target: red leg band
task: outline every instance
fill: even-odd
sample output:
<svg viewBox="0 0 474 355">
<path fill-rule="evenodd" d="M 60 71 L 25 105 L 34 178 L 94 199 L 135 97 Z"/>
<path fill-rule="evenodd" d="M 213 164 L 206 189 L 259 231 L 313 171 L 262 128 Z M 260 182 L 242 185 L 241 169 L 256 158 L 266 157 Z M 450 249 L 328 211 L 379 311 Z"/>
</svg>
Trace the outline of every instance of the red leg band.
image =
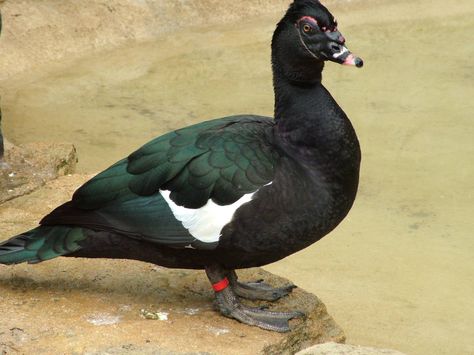
<svg viewBox="0 0 474 355">
<path fill-rule="evenodd" d="M 229 286 L 229 281 L 226 276 L 225 278 L 218 282 L 214 284 L 212 284 L 214 291 L 218 292 L 222 291 Z"/>
</svg>

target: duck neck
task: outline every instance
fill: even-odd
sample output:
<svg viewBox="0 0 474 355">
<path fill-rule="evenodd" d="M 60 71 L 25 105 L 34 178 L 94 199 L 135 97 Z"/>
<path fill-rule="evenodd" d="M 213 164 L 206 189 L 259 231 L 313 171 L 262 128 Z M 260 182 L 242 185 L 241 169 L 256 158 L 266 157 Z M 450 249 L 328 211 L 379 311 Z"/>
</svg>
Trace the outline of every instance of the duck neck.
<svg viewBox="0 0 474 355">
<path fill-rule="evenodd" d="M 294 156 L 299 161 L 311 164 L 315 163 L 319 166 L 327 164 L 328 168 L 337 169 L 344 165 L 353 167 L 358 166 L 360 159 L 359 145 L 353 128 L 348 118 L 321 82 L 321 68 L 318 75 L 311 76 L 313 80 L 306 82 L 292 80 L 274 68 L 275 112 L 275 138 L 282 149 L 290 155 Z"/>
<path fill-rule="evenodd" d="M 302 108 L 306 107 L 308 96 L 319 96 L 320 94 L 319 90 L 322 86 L 322 64 L 320 69 L 316 70 L 310 81 L 302 80 L 303 75 L 294 72 L 288 73 L 282 70 L 277 66 L 273 66 L 273 80 L 275 99 L 274 117 L 277 122 L 284 126 L 284 124 L 279 121 L 287 122 L 289 117 L 293 117 L 294 112 L 298 107 Z M 304 104 L 304 106 L 299 105 Z"/>
</svg>

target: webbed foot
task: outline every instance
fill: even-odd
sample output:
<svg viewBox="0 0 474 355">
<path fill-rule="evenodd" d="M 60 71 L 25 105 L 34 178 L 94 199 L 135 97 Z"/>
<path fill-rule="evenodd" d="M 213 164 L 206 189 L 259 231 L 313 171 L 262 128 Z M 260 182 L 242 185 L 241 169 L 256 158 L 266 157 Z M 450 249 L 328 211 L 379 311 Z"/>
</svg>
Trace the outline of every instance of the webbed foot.
<svg viewBox="0 0 474 355">
<path fill-rule="evenodd" d="M 279 332 L 287 332 L 291 330 L 289 322 L 291 319 L 304 317 L 304 313 L 298 311 L 282 312 L 268 311 L 263 307 L 259 308 L 244 306 L 238 299 L 234 287 L 231 286 L 231 281 L 227 278 L 230 272 L 218 266 L 215 266 L 206 268 L 206 272 L 209 279 L 212 284 L 215 291 L 216 303 L 220 311 L 224 316 L 235 319 L 246 324 L 259 327 L 267 330 Z M 269 296 L 268 292 L 268 288 L 274 289 L 267 285 L 263 288 L 267 291 L 257 291 L 257 295 Z M 257 289 L 262 288 L 259 281 Z M 240 290 L 245 289 L 242 287 L 236 287 Z M 250 291 L 254 297 L 255 291 Z M 250 287 L 254 290 L 254 285 Z"/>
</svg>

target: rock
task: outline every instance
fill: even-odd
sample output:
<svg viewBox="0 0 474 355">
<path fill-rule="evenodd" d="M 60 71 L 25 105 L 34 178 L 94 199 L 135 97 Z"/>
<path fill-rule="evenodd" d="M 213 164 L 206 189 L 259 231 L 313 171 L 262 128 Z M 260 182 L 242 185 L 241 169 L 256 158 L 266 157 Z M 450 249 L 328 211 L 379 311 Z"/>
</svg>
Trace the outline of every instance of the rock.
<svg viewBox="0 0 474 355">
<path fill-rule="evenodd" d="M 327 343 L 313 346 L 297 353 L 296 355 L 405 355 L 400 352 L 395 350 L 374 348 L 370 347 L 365 347 L 331 342 Z"/>
<path fill-rule="evenodd" d="M 62 258 L 35 266 L 24 265 L 0 268 L 1 311 L 0 328 L 3 343 L 12 346 L 21 353 L 47 354 L 64 352 L 69 354 L 79 347 L 83 353 L 99 354 L 110 353 L 130 353 L 131 349 L 137 354 L 165 353 L 252 354 L 293 354 L 304 346 L 330 340 L 343 342 L 344 334 L 327 313 L 325 307 L 317 297 L 299 289 L 295 290 L 294 294 L 276 303 L 272 308 L 286 310 L 295 307 L 309 314 L 307 321 L 293 321 L 294 331 L 286 334 L 273 333 L 245 325 L 220 315 L 212 307 L 212 294 L 204 272 L 155 268 L 148 264 L 131 261 L 86 260 Z M 260 269 L 241 271 L 241 278 L 251 280 L 263 278 L 273 284 L 280 285 L 289 282 Z"/>
<path fill-rule="evenodd" d="M 301 289 L 295 289 L 292 295 L 272 304 L 270 308 L 279 310 L 300 309 L 308 314 L 307 320 L 292 320 L 293 331 L 285 334 L 275 333 L 248 326 L 222 316 L 213 309 L 213 294 L 204 272 L 170 269 L 135 261 L 91 259 L 57 258 L 37 265 L 0 266 L 0 354 L 13 352 L 43 354 L 59 353 L 122 354 L 292 354 L 305 347 L 324 342 L 343 342 L 345 338 L 343 332 L 327 312 L 323 303 L 315 296 Z M 28 195 L 17 198 L 0 205 L 0 228 L 2 240 L 35 226 L 40 218 L 54 207 L 68 199 L 73 191 L 91 176 L 76 175 L 60 177 Z M 272 285 L 282 285 L 290 282 L 260 269 L 238 271 L 242 280 L 264 279 Z M 266 304 L 247 302 L 252 305 Z"/>
<path fill-rule="evenodd" d="M 7 148 L 4 159 L 1 163 L 0 170 L 0 203 L 7 201 L 30 192 L 45 184 L 45 182 L 56 178 L 59 176 L 74 173 L 77 161 L 77 156 L 76 151 L 73 145 L 69 144 L 30 143 L 30 144 L 19 146 L 13 146 L 7 143 Z"/>
</svg>

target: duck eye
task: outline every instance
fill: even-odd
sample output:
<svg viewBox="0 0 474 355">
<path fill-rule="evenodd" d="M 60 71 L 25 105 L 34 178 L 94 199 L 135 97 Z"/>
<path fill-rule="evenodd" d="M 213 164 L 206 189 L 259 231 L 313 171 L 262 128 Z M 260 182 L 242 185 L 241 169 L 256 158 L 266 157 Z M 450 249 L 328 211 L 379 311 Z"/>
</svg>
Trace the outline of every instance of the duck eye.
<svg viewBox="0 0 474 355">
<path fill-rule="evenodd" d="M 305 33 L 309 33 L 312 29 L 312 27 L 310 25 L 306 24 L 303 25 L 303 30 Z"/>
</svg>

